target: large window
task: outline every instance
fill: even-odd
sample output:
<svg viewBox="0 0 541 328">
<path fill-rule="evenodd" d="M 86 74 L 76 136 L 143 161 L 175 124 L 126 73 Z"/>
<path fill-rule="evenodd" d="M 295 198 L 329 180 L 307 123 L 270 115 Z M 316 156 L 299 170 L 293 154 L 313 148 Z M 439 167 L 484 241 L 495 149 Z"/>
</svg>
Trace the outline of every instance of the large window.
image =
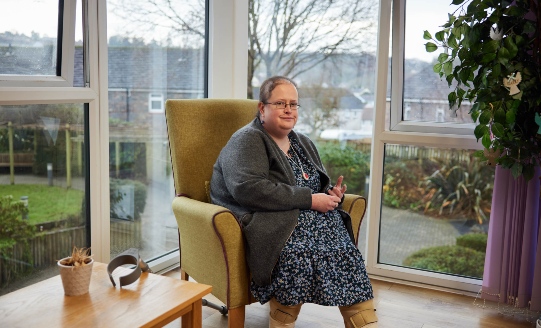
<svg viewBox="0 0 541 328">
<path fill-rule="evenodd" d="M 481 147 L 473 137 L 473 125 L 469 113 L 469 104 L 464 103 L 461 108 L 448 108 L 447 94 L 456 86 L 450 86 L 433 71 L 433 66 L 438 64 L 438 57 L 425 51 L 423 31 L 428 30 L 434 35 L 454 8 L 446 1 L 425 2 L 414 0 L 384 1 L 380 15 L 380 39 L 379 58 L 389 58 L 389 62 L 381 60 L 378 64 L 378 92 L 376 98 L 375 130 L 373 146 L 370 221 L 369 233 L 368 270 L 373 274 L 472 291 L 478 291 L 482 277 L 494 173 L 494 169 L 479 161 L 472 153 Z M 391 44 L 390 51 L 385 47 Z"/>
<path fill-rule="evenodd" d="M 138 248 L 142 257 L 148 261 L 178 248 L 178 235 L 176 221 L 171 209 L 171 203 L 175 195 L 171 167 L 164 111 L 164 100 L 176 98 L 205 98 L 205 2 L 197 0 L 172 2 L 139 0 L 135 1 L 109 0 L 108 5 L 108 48 L 109 140 L 111 257 L 131 247 Z M 173 262 L 178 262 L 178 253 Z"/>
<path fill-rule="evenodd" d="M 98 218 L 100 209 L 99 148 L 96 140 L 99 135 L 98 116 L 98 79 L 88 71 L 90 61 L 97 62 L 97 51 L 89 51 L 89 39 L 83 34 L 97 31 L 95 15 L 83 20 L 83 12 L 88 13 L 88 2 L 79 0 L 55 0 L 35 1 L 0 1 L 0 295 L 59 273 L 55 261 L 70 255 L 73 247 L 91 247 L 96 259 L 101 260 L 99 241 L 101 234 L 91 232 L 92 227 L 99 232 L 99 224 L 91 225 L 91 211 Z M 94 145 L 93 156 L 90 156 L 90 144 Z M 90 175 L 96 177 L 91 183 Z"/>
</svg>

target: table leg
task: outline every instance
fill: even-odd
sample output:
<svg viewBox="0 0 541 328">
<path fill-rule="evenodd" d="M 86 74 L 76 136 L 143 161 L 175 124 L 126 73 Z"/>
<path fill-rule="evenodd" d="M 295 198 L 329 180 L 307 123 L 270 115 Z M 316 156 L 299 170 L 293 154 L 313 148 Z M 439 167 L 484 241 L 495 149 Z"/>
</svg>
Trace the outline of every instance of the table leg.
<svg viewBox="0 0 541 328">
<path fill-rule="evenodd" d="M 192 304 L 192 311 L 189 312 L 182 316 L 182 328 L 202 328 L 202 299 L 199 299 Z"/>
</svg>

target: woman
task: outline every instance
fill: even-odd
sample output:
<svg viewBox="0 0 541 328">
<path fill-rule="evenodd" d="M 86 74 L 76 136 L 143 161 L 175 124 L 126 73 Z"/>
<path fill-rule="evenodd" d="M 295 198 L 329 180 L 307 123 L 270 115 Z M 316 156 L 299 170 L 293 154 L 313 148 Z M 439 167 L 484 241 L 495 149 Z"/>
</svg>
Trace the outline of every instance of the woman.
<svg viewBox="0 0 541 328">
<path fill-rule="evenodd" d="M 346 327 L 376 327 L 377 319 L 373 305 L 373 294 L 361 254 L 352 241 L 353 235 L 350 216 L 340 207 L 347 186 L 342 184 L 343 177 L 339 177 L 333 187 L 313 143 L 305 135 L 296 133 L 293 129 L 297 121 L 299 108 L 297 88 L 294 82 L 287 77 L 275 76 L 265 81 L 260 88 L 259 111 L 254 121 L 237 131 L 222 150 L 215 165 L 211 182 L 211 202 L 229 208 L 239 219 L 246 240 L 247 260 L 252 276 L 251 292 L 260 303 L 270 302 L 270 327 L 293 327 L 301 307 L 306 302 L 339 307 Z"/>
</svg>

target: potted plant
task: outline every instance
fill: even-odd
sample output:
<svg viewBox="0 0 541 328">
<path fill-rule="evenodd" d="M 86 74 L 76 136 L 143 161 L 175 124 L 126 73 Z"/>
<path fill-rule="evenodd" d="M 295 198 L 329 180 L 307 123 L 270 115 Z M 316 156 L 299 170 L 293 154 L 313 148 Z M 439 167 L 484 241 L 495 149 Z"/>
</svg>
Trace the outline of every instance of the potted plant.
<svg viewBox="0 0 541 328">
<path fill-rule="evenodd" d="M 541 3 L 531 0 L 453 0 L 452 4 L 458 6 L 456 10 L 448 15 L 448 20 L 442 25 L 442 29 L 433 35 L 429 31 L 424 31 L 424 39 L 429 40 L 425 45 L 426 51 L 433 52 L 439 49 L 443 50 L 433 68 L 441 77 L 445 77 L 452 90 L 447 96 L 451 109 L 456 110 L 464 100 L 473 103 L 470 113 L 476 125 L 474 133 L 478 141 L 481 140 L 485 150 L 478 151 L 475 155 L 491 164 L 497 164 L 510 169 L 515 177 L 522 176 L 529 181 L 533 176 L 535 167 L 540 164 L 541 144 L 541 46 L 540 38 L 541 30 Z"/>
<path fill-rule="evenodd" d="M 58 261 L 58 265 L 65 295 L 72 296 L 82 295 L 88 293 L 94 260 L 91 257 L 89 248 L 81 248 L 73 247 L 71 256 L 62 259 Z"/>
</svg>

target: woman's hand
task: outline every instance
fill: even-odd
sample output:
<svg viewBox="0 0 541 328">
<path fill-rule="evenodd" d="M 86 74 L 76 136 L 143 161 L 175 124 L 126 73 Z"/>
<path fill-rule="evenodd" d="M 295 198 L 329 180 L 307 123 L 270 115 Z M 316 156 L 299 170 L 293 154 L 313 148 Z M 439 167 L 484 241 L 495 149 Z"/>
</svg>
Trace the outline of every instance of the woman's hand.
<svg viewBox="0 0 541 328">
<path fill-rule="evenodd" d="M 342 199 L 336 196 L 323 193 L 318 193 L 316 194 L 312 194 L 312 204 L 311 209 L 320 212 L 324 213 L 334 209 L 338 206 Z"/>
<path fill-rule="evenodd" d="M 340 176 L 337 180 L 337 182 L 335 186 L 328 190 L 328 194 L 330 195 L 339 197 L 341 200 L 347 189 L 347 185 L 345 184 L 342 185 L 343 180 L 343 176 Z"/>
</svg>

